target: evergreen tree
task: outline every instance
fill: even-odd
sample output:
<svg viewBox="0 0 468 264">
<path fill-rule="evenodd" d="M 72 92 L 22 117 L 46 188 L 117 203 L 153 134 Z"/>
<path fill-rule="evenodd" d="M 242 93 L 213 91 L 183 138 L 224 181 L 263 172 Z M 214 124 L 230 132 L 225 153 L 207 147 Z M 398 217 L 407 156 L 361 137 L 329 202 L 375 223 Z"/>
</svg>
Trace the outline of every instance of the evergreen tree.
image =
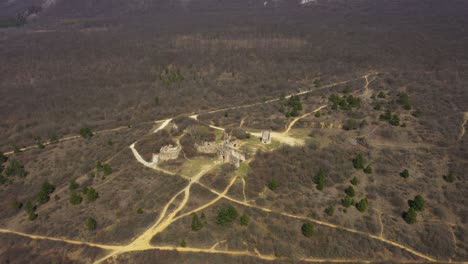
<svg viewBox="0 0 468 264">
<path fill-rule="evenodd" d="M 236 209 L 236 208 L 231 205 L 228 206 L 219 210 L 217 218 L 217 224 L 222 226 L 226 226 L 230 224 L 238 217 L 238 213 Z"/>
<path fill-rule="evenodd" d="M 86 220 L 86 226 L 88 230 L 95 230 L 97 226 L 97 224 L 96 220 L 90 217 L 89 216 Z"/>
<path fill-rule="evenodd" d="M 355 195 L 355 191 L 353 187 L 351 186 L 349 186 L 349 187 L 345 189 L 345 193 L 350 197 L 354 197 Z"/>
<path fill-rule="evenodd" d="M 354 199 L 352 197 L 348 196 L 347 196 L 341 200 L 342 205 L 347 208 L 350 207 L 353 203 L 354 205 Z"/>
<path fill-rule="evenodd" d="M 415 200 L 410 201 L 410 207 L 417 211 L 423 211 L 425 208 L 425 201 L 421 195 L 416 195 L 414 199 Z"/>
<path fill-rule="evenodd" d="M 202 229 L 203 227 L 203 225 L 199 219 L 197 214 L 195 214 L 197 213 L 193 214 L 191 227 L 193 231 L 198 231 Z"/>
<path fill-rule="evenodd" d="M 301 228 L 302 234 L 306 237 L 312 237 L 314 233 L 314 227 L 313 223 L 309 222 L 307 222 L 303 224 Z"/>
<path fill-rule="evenodd" d="M 368 202 L 367 198 L 363 198 L 365 199 L 361 199 L 356 205 L 356 207 L 360 212 L 364 212 L 367 208 L 368 206 Z"/>
<path fill-rule="evenodd" d="M 358 154 L 357 154 L 356 158 L 352 160 L 353 166 L 356 169 L 364 169 L 364 165 L 365 161 L 362 154 L 360 153 Z"/>
<path fill-rule="evenodd" d="M 319 171 L 316 176 L 314 180 L 314 181 L 316 184 L 317 191 L 318 190 L 322 191 L 325 185 L 326 179 L 326 175 L 325 171 L 321 168 L 320 167 Z"/>
<path fill-rule="evenodd" d="M 417 214 L 415 209 L 411 207 L 412 208 L 409 208 L 408 212 L 403 213 L 403 219 L 409 224 L 413 224 L 417 222 Z"/>
<path fill-rule="evenodd" d="M 249 222 L 249 218 L 244 212 L 243 214 L 240 218 L 240 224 L 243 226 L 247 226 Z"/>
</svg>

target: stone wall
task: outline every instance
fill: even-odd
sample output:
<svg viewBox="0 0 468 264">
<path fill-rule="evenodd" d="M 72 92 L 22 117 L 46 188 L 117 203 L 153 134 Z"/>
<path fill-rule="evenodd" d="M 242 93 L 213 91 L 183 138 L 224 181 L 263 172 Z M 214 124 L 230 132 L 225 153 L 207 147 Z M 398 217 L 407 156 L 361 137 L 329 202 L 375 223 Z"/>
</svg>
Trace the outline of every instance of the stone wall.
<svg viewBox="0 0 468 264">
<path fill-rule="evenodd" d="M 207 154 L 213 154 L 218 152 L 219 145 L 215 142 L 213 141 L 209 142 L 204 142 L 201 144 L 194 143 L 197 150 L 197 152 Z"/>
<path fill-rule="evenodd" d="M 181 150 L 181 146 L 180 145 L 176 146 L 168 145 L 167 146 L 163 146 L 160 150 L 159 157 L 159 161 L 165 161 L 170 160 L 177 159 L 179 155 Z"/>
</svg>

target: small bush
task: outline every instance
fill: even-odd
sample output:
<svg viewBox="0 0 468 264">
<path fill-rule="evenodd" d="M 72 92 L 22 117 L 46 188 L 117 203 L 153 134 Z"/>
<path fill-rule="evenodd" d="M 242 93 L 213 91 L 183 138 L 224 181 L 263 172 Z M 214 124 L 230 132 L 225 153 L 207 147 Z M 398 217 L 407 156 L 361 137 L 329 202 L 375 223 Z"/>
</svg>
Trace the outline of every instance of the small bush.
<svg viewBox="0 0 468 264">
<path fill-rule="evenodd" d="M 410 175 L 409 176 L 409 171 L 406 169 L 404 169 L 400 174 L 400 176 L 404 178 L 408 178 Z"/>
<path fill-rule="evenodd" d="M 94 135 L 91 129 L 87 127 L 84 127 L 80 129 L 79 133 L 82 138 L 86 139 L 90 139 Z"/>
<path fill-rule="evenodd" d="M 326 181 L 326 171 L 321 168 L 320 167 L 319 171 L 316 176 L 314 180 L 314 181 L 316 185 L 317 190 L 318 190 L 322 191 L 325 185 Z"/>
<path fill-rule="evenodd" d="M 372 173 L 372 169 L 369 164 L 367 167 L 363 169 L 363 172 L 367 174 L 371 174 Z"/>
<path fill-rule="evenodd" d="M 355 195 L 355 191 L 353 187 L 351 186 L 349 186 L 349 187 L 345 189 L 345 193 L 350 197 L 354 197 Z"/>
<path fill-rule="evenodd" d="M 415 211 L 423 211 L 425 208 L 425 202 L 424 198 L 420 195 L 416 195 L 414 199 L 415 200 L 410 201 L 409 204 L 412 209 L 413 207 Z"/>
<path fill-rule="evenodd" d="M 91 188 L 86 188 L 86 190 L 85 194 L 88 202 L 92 202 L 98 199 L 99 198 L 99 194 L 94 188 L 90 187 Z"/>
<path fill-rule="evenodd" d="M 72 205 L 76 205 L 81 204 L 81 203 L 83 199 L 78 193 L 72 193 L 70 197 L 70 200 L 69 200 Z"/>
<path fill-rule="evenodd" d="M 358 154 L 357 154 L 356 158 L 352 160 L 353 166 L 356 169 L 364 169 L 364 165 L 365 161 L 362 154 L 360 153 Z"/>
<path fill-rule="evenodd" d="M 203 227 L 203 225 L 200 220 L 197 214 L 195 214 L 197 213 L 193 214 L 192 221 L 191 225 L 192 231 L 198 231 L 202 229 Z"/>
<path fill-rule="evenodd" d="M 363 211 L 367 210 L 368 205 L 368 201 L 367 198 L 363 198 L 365 199 L 361 199 L 356 205 L 356 208 L 361 212 L 365 212 Z"/>
<path fill-rule="evenodd" d="M 310 222 L 307 222 L 302 225 L 301 230 L 302 234 L 306 237 L 312 237 L 314 233 L 314 224 Z"/>
<path fill-rule="evenodd" d="M 279 187 L 279 183 L 274 179 L 272 179 L 267 185 L 267 186 L 270 190 L 274 191 Z"/>
<path fill-rule="evenodd" d="M 240 218 L 240 224 L 243 226 L 247 226 L 249 222 L 249 219 L 248 214 L 247 216 L 244 212 L 243 214 Z"/>
<path fill-rule="evenodd" d="M 352 197 L 348 196 L 347 196 L 341 200 L 341 204 L 345 207 L 347 208 L 351 206 L 353 203 L 354 205 L 354 199 Z"/>
<path fill-rule="evenodd" d="M 451 183 L 455 181 L 455 178 L 451 172 L 449 173 L 447 174 L 449 175 L 444 175 L 443 178 L 446 182 Z"/>
<path fill-rule="evenodd" d="M 359 182 L 357 178 L 356 177 L 352 177 L 354 178 L 350 181 L 351 184 L 356 186 L 356 184 L 357 186 Z"/>
<path fill-rule="evenodd" d="M 409 208 L 408 212 L 404 212 L 402 216 L 406 223 L 411 224 L 413 224 L 417 222 L 417 214 L 414 208 Z"/>
<path fill-rule="evenodd" d="M 334 206 L 330 206 L 325 209 L 325 213 L 329 216 L 333 216 L 335 211 L 335 210 Z"/>
<path fill-rule="evenodd" d="M 96 229 L 97 225 L 97 224 L 96 220 L 90 217 L 89 216 L 86 220 L 85 224 L 86 224 L 87 229 L 91 231 Z"/>
<path fill-rule="evenodd" d="M 74 180 L 71 180 L 69 184 L 69 190 L 73 191 L 79 188 L 79 184 Z"/>
</svg>

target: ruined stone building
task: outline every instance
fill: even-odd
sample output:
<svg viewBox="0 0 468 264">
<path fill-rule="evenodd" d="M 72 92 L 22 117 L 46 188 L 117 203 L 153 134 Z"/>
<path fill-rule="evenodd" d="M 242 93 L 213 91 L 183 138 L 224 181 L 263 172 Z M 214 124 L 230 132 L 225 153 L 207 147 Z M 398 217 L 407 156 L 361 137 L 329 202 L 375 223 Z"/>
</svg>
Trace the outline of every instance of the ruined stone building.
<svg viewBox="0 0 468 264">
<path fill-rule="evenodd" d="M 271 142 L 271 131 L 267 130 L 263 130 L 265 131 L 262 131 L 262 135 L 261 140 L 263 144 L 270 144 Z"/>
<path fill-rule="evenodd" d="M 197 150 L 197 152 L 205 154 L 214 154 L 218 152 L 219 145 L 214 141 L 206 141 L 200 144 L 196 143 L 195 142 L 195 146 Z"/>
<path fill-rule="evenodd" d="M 228 163 L 233 164 L 237 169 L 240 165 L 240 162 L 244 162 L 246 159 L 245 160 L 245 155 L 240 152 L 237 150 L 231 147 L 226 145 L 223 145 L 219 147 L 218 154 L 220 160 L 224 163 Z"/>
<path fill-rule="evenodd" d="M 177 159 L 181 151 L 181 146 L 179 145 L 175 146 L 171 145 L 166 145 L 168 146 L 164 146 L 160 149 L 159 156 L 159 161 L 164 161 Z"/>
</svg>

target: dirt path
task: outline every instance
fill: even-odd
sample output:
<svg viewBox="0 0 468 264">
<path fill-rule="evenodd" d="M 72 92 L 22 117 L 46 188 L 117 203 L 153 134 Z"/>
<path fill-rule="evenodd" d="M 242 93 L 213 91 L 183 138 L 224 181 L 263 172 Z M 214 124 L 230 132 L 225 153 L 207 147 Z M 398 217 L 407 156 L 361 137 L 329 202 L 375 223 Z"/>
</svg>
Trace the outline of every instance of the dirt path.
<svg viewBox="0 0 468 264">
<path fill-rule="evenodd" d="M 305 114 L 301 116 L 297 117 L 291 122 L 290 123 L 287 128 L 283 133 L 284 134 L 288 134 L 292 127 L 300 120 L 314 113 L 315 113 L 328 106 L 329 105 L 323 105 L 309 113 Z"/>
<path fill-rule="evenodd" d="M 322 86 L 319 88 L 304 91 L 297 93 L 293 93 L 284 97 L 287 99 L 294 95 L 302 95 L 314 92 L 320 90 L 330 88 L 339 85 L 344 84 L 364 78 L 368 78 L 370 76 L 378 75 L 382 73 L 376 72 L 359 77 L 354 79 L 338 82 L 337 82 Z M 251 107 L 260 105 L 268 103 L 276 102 L 280 100 L 279 98 L 275 99 L 271 99 L 264 102 L 260 102 L 249 104 L 218 109 L 211 110 L 203 113 L 214 113 L 222 111 Z M 116 128 L 103 130 L 95 132 L 97 134 L 124 129 L 131 129 L 127 126 L 122 126 Z M 148 122 L 148 121 L 140 123 L 154 123 L 163 122 L 164 127 L 172 121 L 172 117 L 168 119 L 160 120 Z M 81 138 L 79 135 L 72 135 L 74 136 L 69 136 L 59 139 L 59 142 Z M 26 151 L 32 149 L 37 148 L 37 145 L 31 145 L 20 149 L 22 151 Z M 198 117 L 202 112 L 194 114 L 188 116 L 193 119 L 198 120 Z M 14 153 L 12 149 L 11 151 L 4 152 L 5 155 L 10 155 Z M 50 145 L 50 142 L 44 142 L 43 145 Z M 156 133 L 159 129 L 159 128 L 152 132 Z"/>
<path fill-rule="evenodd" d="M 161 246 L 152 246 L 150 242 L 153 237 L 164 230 L 172 223 L 195 212 L 202 210 L 214 204 L 221 199 L 225 199 L 244 206 L 254 208 L 266 212 L 278 214 L 290 218 L 313 222 L 319 225 L 357 234 L 380 241 L 387 244 L 401 249 L 430 262 L 438 261 L 433 257 L 415 250 L 407 246 L 384 238 L 382 226 L 380 235 L 376 235 L 303 216 L 263 207 L 252 204 L 246 201 L 245 192 L 245 181 L 243 181 L 244 187 L 244 201 L 240 201 L 226 195 L 230 189 L 238 178 L 233 177 L 227 187 L 221 192 L 219 192 L 199 182 L 200 178 L 218 164 L 215 164 L 204 167 L 201 172 L 191 178 L 186 176 L 179 175 L 189 180 L 189 184 L 172 197 L 164 207 L 159 217 L 155 223 L 128 245 L 118 246 L 100 244 L 36 235 L 32 235 L 10 230 L 0 229 L 0 233 L 8 233 L 15 234 L 35 239 L 44 239 L 63 242 L 71 244 L 91 246 L 113 251 L 95 263 L 99 263 L 107 259 L 125 252 L 155 249 L 162 250 L 173 250 L 181 252 L 199 252 L 237 256 L 249 256 L 267 260 L 277 260 L 277 256 L 260 254 L 255 248 L 255 252 L 246 251 L 222 250 L 215 250 L 216 243 L 214 247 L 207 249 L 187 247 Z M 177 215 L 186 205 L 190 197 L 190 189 L 193 184 L 198 184 L 218 196 L 216 198 L 189 212 L 178 216 Z M 137 161 L 147 167 L 157 170 L 162 170 L 157 167 L 157 161 L 148 162 L 144 160 L 135 148 L 135 143 L 129 146 Z M 308 257 L 301 260 L 309 262 L 333 262 L 337 263 L 352 262 L 373 262 L 366 260 L 355 260 L 316 258 Z M 309 113 L 292 121 L 285 132 L 273 134 L 273 137 L 277 136 L 282 142 L 297 143 L 288 140 L 295 139 L 286 135 L 298 120 L 312 113 Z M 212 113 L 231 109 L 247 107 L 277 101 L 280 99 L 274 99 L 265 102 L 214 110 L 207 113 Z M 162 125 L 152 132 L 154 133 L 164 128 L 172 121 L 172 118 L 162 121 Z M 319 89 L 323 89 L 357 80 L 356 79 L 323 86 Z M 171 212 L 168 212 L 171 205 L 172 205 L 183 195 L 182 199 Z M 376 74 L 370 74 L 359 78 L 358 79 L 365 78 L 367 85 L 369 84 L 368 77 Z M 318 89 L 293 94 L 300 95 L 312 92 Z M 464 133 L 464 127 L 468 119 L 466 112 L 462 137 Z M 114 131 L 124 128 L 122 127 L 105 131 Z M 327 106 L 325 105 L 313 111 L 318 111 Z M 216 129 L 225 130 L 220 127 L 210 126 Z M 73 136 L 69 138 L 76 138 L 80 136 Z M 197 115 L 192 116 L 196 120 Z M 64 138 L 61 141 L 69 139 Z M 291 95 L 285 97 L 291 97 Z"/>
<path fill-rule="evenodd" d="M 96 134 L 103 134 L 105 133 L 117 131 L 125 129 L 129 129 L 128 126 L 122 126 L 120 127 L 119 127 L 111 129 L 107 129 L 95 132 L 93 133 Z M 62 142 L 77 139 L 82 138 L 81 136 L 77 135 L 72 135 L 74 136 L 69 136 L 62 138 L 59 139 L 58 142 Z M 35 145 L 31 145 L 26 147 L 20 148 L 20 150 L 21 152 L 33 149 L 38 148 L 37 144 Z M 43 145 L 46 146 L 53 144 L 57 144 L 57 142 L 53 143 L 50 141 L 45 141 L 47 142 L 42 142 Z M 4 155 L 10 155 L 14 154 L 14 150 L 10 150 L 12 151 L 5 152 Z"/>
<path fill-rule="evenodd" d="M 249 207 L 254 208 L 270 213 L 274 213 L 296 219 L 304 220 L 313 222 L 317 224 L 341 230 L 365 236 L 385 243 L 399 248 L 428 261 L 437 262 L 435 258 L 415 250 L 407 246 L 384 238 L 373 234 L 353 229 L 322 221 L 308 217 L 304 216 L 296 215 L 289 213 L 270 209 L 237 200 L 228 196 L 224 195 L 223 197 L 226 199 L 236 203 L 242 205 Z M 208 188 L 209 190 L 218 195 L 223 195 L 218 192 L 212 190 Z M 205 187 L 207 186 L 201 185 Z"/>
<path fill-rule="evenodd" d="M 223 241 L 216 242 L 210 249 L 210 250 L 214 250 L 219 244 L 227 242 L 227 240 L 221 240 Z"/>
<path fill-rule="evenodd" d="M 57 238 L 45 236 L 29 234 L 21 232 L 10 230 L 4 229 L 0 229 L 0 233 L 13 234 L 25 237 L 27 237 L 34 240 L 48 240 L 53 241 L 62 242 L 75 245 L 83 245 L 92 247 L 96 247 L 109 250 L 114 250 L 120 248 L 120 246 L 114 246 L 102 244 L 73 240 L 68 239 L 64 238 Z"/>
<path fill-rule="evenodd" d="M 160 126 L 152 132 L 155 133 L 156 133 L 161 130 L 165 128 L 172 120 L 172 118 L 171 118 L 164 120 Z"/>
</svg>

